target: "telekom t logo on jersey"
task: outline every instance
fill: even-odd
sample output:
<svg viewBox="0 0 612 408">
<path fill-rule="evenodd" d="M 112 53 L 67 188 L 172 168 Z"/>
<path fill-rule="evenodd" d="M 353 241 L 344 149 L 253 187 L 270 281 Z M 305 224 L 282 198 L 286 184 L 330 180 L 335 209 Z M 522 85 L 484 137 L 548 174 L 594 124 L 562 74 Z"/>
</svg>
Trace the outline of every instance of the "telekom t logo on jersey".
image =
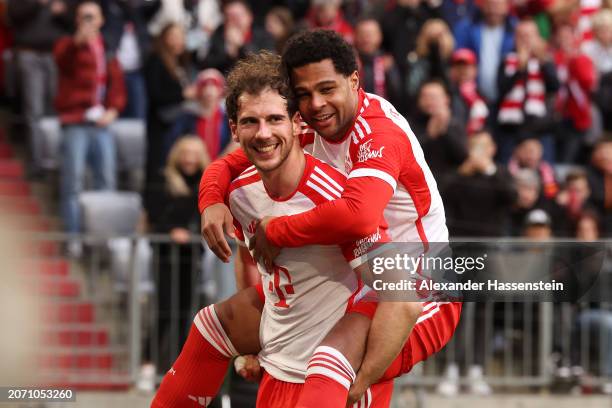
<svg viewBox="0 0 612 408">
<path fill-rule="evenodd" d="M 292 284 L 291 277 L 287 269 L 274 264 L 270 273 L 272 276 L 267 287 L 269 291 L 276 294 L 278 301 L 273 305 L 279 307 L 286 308 L 290 307 L 287 301 L 287 296 L 295 294 L 294 289 Z"/>
<path fill-rule="evenodd" d="M 271 268 L 268 268 L 268 273 L 272 275 L 268 284 L 268 291 L 277 295 L 278 301 L 273 305 L 279 307 L 286 308 L 290 307 L 287 301 L 287 296 L 295 294 L 290 274 L 286 268 L 273 264 Z M 261 220 L 255 219 L 248 224 L 247 231 L 252 235 L 254 235 Z"/>
</svg>

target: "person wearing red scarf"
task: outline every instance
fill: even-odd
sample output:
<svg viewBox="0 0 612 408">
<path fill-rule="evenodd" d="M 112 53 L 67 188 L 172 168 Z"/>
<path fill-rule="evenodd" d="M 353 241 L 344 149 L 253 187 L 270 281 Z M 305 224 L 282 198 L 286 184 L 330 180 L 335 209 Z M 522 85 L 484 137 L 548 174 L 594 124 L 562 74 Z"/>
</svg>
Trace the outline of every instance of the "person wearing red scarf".
<svg viewBox="0 0 612 408">
<path fill-rule="evenodd" d="M 222 104 L 225 90 L 225 81 L 222 74 L 217 69 L 206 69 L 199 74 L 195 82 L 197 105 L 192 107 L 180 117 L 165 138 L 165 149 L 166 155 L 178 139 L 187 135 L 197 135 L 202 140 L 211 161 L 233 150 L 237 146 L 232 142 L 229 130 L 227 117 Z"/>
<path fill-rule="evenodd" d="M 451 59 L 450 77 L 452 93 L 452 108 L 454 115 L 464 122 L 468 136 L 483 130 L 490 111 L 477 88 L 477 59 L 475 54 L 471 49 L 463 48 L 453 52 Z"/>
<path fill-rule="evenodd" d="M 554 161 L 555 152 L 553 134 L 556 125 L 553 110 L 547 105 L 547 100 L 554 96 L 559 87 L 557 75 L 547 44 L 542 38 L 534 21 L 530 20 L 523 20 L 517 26 L 515 31 L 516 52 L 512 52 L 504 58 L 499 68 L 498 83 L 500 101 L 497 117 L 498 160 L 506 164 L 521 136 L 538 137 L 544 148 L 544 157 L 550 162 Z"/>
<path fill-rule="evenodd" d="M 556 30 L 555 37 L 557 47 L 554 53 L 554 59 L 557 70 L 557 75 L 561 86 L 557 94 L 555 106 L 556 110 L 563 117 L 562 136 L 558 141 L 557 153 L 559 162 L 574 163 L 579 155 L 585 134 L 590 128 L 592 124 L 591 109 L 591 97 L 596 81 L 596 73 L 592 60 L 579 50 L 577 37 L 574 32 L 574 28 L 568 25 L 562 25 Z"/>
<path fill-rule="evenodd" d="M 384 54 L 381 49 L 382 39 L 382 31 L 378 22 L 372 18 L 365 18 L 356 23 L 355 34 L 355 47 L 358 53 L 359 73 L 360 79 L 363 89 L 367 92 L 376 94 L 386 99 L 395 105 L 401 104 L 401 80 L 399 71 L 392 57 Z"/>
<path fill-rule="evenodd" d="M 554 168 L 542 158 L 543 154 L 543 149 L 542 144 L 536 137 L 527 137 L 517 146 L 511 159 L 508 164 L 508 169 L 513 176 L 518 173 L 519 169 L 526 168 L 533 170 L 538 174 L 541 183 L 543 196 L 547 199 L 554 199 L 559 191 L 559 187 L 555 177 Z"/>
</svg>

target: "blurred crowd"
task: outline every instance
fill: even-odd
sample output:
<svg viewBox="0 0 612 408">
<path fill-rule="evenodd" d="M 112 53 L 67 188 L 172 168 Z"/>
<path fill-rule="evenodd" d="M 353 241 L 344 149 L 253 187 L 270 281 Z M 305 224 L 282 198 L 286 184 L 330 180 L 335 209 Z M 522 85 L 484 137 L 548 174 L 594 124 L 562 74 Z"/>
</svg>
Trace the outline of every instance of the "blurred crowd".
<svg viewBox="0 0 612 408">
<path fill-rule="evenodd" d="M 356 0 L 228 1 L 206 0 L 1 0 L 0 47 L 4 53 L 2 93 L 18 104 L 30 153 L 29 172 L 33 178 L 42 175 L 40 118 L 55 114 L 62 124 L 61 209 L 66 231 L 80 232 L 78 197 L 87 165 L 91 165 L 96 189 L 117 189 L 116 147 L 107 126 L 123 117 L 146 121 L 146 164 L 143 194 L 149 230 L 185 237 L 186 228 L 169 227 L 163 194 L 178 199 L 195 195 L 198 176 L 208 162 L 234 149 L 223 107 L 224 75 L 245 54 L 263 49 L 281 51 L 285 41 L 295 31 L 319 27 L 335 30 L 356 46 L 363 88 L 389 99 L 411 123 L 445 200 L 449 226 L 453 236 L 520 236 L 528 233 L 530 211 L 543 210 L 546 217 L 539 217 L 549 236 L 595 238 L 612 235 L 612 141 L 607 135 L 612 129 L 612 9 L 604 0 Z M 176 143 L 188 135 L 195 140 L 179 149 Z M 181 151 L 177 160 L 168 160 L 174 147 Z M 194 205 L 190 222 L 197 226 L 197 212 Z M 177 178 L 185 188 L 175 189 Z"/>
</svg>

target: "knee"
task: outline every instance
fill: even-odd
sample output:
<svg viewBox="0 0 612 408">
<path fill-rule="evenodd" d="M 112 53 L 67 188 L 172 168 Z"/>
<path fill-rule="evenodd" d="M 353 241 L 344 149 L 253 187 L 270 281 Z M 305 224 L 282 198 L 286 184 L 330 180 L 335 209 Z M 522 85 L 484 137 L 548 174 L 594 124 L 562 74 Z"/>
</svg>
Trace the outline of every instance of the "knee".
<svg viewBox="0 0 612 408">
<path fill-rule="evenodd" d="M 338 350 L 349 362 L 355 371 L 360 366 L 365 352 L 367 336 L 369 331 L 371 320 L 367 317 L 358 313 L 349 313 L 343 317 L 340 321 L 327 335 L 320 344 L 320 346 L 326 346 Z"/>
</svg>

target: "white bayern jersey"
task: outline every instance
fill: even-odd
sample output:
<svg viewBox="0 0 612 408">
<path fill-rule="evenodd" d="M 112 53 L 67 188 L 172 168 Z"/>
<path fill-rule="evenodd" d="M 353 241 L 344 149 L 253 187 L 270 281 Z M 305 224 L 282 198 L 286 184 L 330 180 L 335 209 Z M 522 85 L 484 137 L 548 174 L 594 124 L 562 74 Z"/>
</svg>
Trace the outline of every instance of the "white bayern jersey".
<svg viewBox="0 0 612 408">
<path fill-rule="evenodd" d="M 284 248 L 275 261 L 274 267 L 269 272 L 259 265 L 265 298 L 260 327 L 260 338 L 262 349 L 259 355 L 260 365 L 275 378 L 287 382 L 304 383 L 308 362 L 316 347 L 346 311 L 349 304 L 362 290 L 362 283 L 348 263 L 358 257 L 360 247 L 365 241 L 370 242 L 381 237 L 379 233 L 351 245 L 335 246 L 307 246 L 299 248 Z M 235 220 L 238 239 L 248 246 L 258 221 L 265 216 L 276 216 L 291 215 L 307 211 L 322 203 L 340 197 L 345 178 L 341 173 L 306 153 L 306 167 L 299 186 L 292 196 L 282 201 L 272 199 L 266 191 L 261 179 L 253 166 L 246 169 L 230 186 L 229 205 Z"/>
<path fill-rule="evenodd" d="M 321 160 L 330 164 L 345 174 L 348 178 L 373 176 L 386 182 L 393 188 L 394 193 L 383 213 L 388 225 L 388 233 L 393 242 L 423 242 L 426 249 L 429 242 L 448 243 L 448 234 L 442 200 L 435 180 L 426 162 L 421 146 L 405 118 L 387 101 L 377 95 L 366 93 L 360 89 L 359 114 L 353 126 L 341 142 L 329 142 L 319 135 L 303 121 L 302 124 L 301 144 L 306 152 Z"/>
</svg>

